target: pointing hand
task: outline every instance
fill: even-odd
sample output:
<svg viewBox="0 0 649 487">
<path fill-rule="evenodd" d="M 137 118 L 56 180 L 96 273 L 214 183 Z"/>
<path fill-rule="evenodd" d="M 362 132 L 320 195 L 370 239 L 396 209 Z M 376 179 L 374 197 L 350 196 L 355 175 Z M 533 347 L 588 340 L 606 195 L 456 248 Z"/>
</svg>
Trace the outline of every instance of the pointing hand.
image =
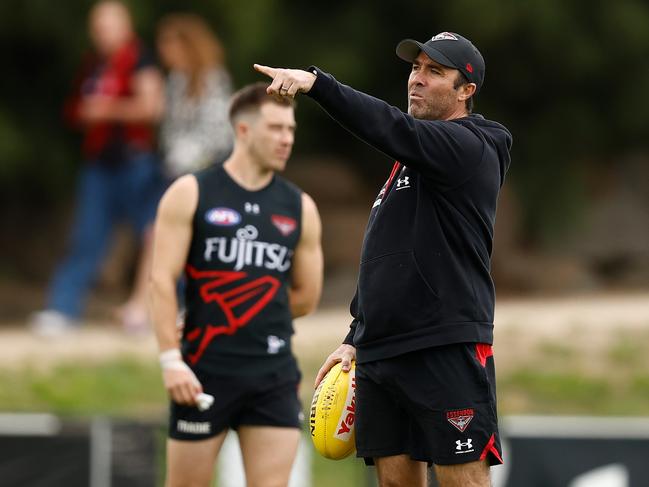
<svg viewBox="0 0 649 487">
<path fill-rule="evenodd" d="M 289 69 L 269 67 L 264 65 L 254 64 L 254 69 L 268 76 L 273 80 L 267 89 L 267 94 L 283 97 L 294 98 L 297 93 L 301 92 L 305 93 L 309 91 L 315 82 L 316 75 L 307 71 L 295 69 Z"/>
</svg>

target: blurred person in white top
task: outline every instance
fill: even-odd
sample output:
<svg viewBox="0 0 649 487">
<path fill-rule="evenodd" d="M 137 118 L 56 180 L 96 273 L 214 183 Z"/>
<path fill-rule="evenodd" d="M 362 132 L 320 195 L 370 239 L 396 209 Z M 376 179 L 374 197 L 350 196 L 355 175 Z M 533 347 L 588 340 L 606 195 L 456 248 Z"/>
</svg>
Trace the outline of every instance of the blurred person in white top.
<svg viewBox="0 0 649 487">
<path fill-rule="evenodd" d="M 228 115 L 232 85 L 230 76 L 224 64 L 224 50 L 219 40 L 204 20 L 196 14 L 174 13 L 161 18 L 157 28 L 157 48 L 162 65 L 167 69 L 165 107 L 161 124 L 159 139 L 163 162 L 162 169 L 169 183 L 182 175 L 199 170 L 211 164 L 220 164 L 231 154 L 233 143 L 233 134 Z M 151 258 L 150 247 L 147 247 L 141 257 L 132 292 L 128 300 L 120 309 L 121 319 L 126 329 L 138 333 L 150 331 L 150 326 L 146 306 L 146 290 Z"/>
<path fill-rule="evenodd" d="M 230 76 L 224 64 L 224 51 L 220 42 L 204 20 L 195 14 L 169 14 L 158 23 L 157 46 L 161 61 L 169 71 L 167 80 L 166 107 L 161 128 L 160 140 L 166 174 L 172 178 L 200 169 L 214 162 L 221 162 L 227 158 L 232 150 L 233 134 L 228 118 L 229 101 L 232 91 Z"/>
</svg>

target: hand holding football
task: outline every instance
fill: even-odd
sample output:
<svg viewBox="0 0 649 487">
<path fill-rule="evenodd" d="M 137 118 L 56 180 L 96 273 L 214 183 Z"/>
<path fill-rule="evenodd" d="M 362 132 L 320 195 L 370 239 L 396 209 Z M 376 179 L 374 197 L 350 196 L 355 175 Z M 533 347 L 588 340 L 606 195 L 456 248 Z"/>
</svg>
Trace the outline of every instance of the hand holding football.
<svg viewBox="0 0 649 487">
<path fill-rule="evenodd" d="M 352 361 L 352 369 L 347 373 L 342 371 L 341 362 L 334 365 L 317 387 L 313 397 L 310 412 L 310 432 L 315 449 L 323 456 L 330 459 L 343 459 L 355 451 L 355 430 L 354 426 L 356 409 L 355 392 L 356 385 L 355 378 L 355 363 Z"/>
</svg>

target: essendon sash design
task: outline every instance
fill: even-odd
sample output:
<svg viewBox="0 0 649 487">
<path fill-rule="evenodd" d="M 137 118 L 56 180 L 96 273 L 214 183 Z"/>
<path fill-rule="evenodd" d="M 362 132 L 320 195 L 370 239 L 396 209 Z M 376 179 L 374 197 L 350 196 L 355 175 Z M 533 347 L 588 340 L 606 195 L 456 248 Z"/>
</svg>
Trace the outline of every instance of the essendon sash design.
<svg viewBox="0 0 649 487">
<path fill-rule="evenodd" d="M 199 271 L 188 265 L 186 269 L 188 277 L 195 280 L 207 280 L 200 287 L 200 297 L 206 305 L 213 303 L 219 307 L 225 317 L 225 323 L 209 323 L 195 329 L 188 333 L 187 340 L 193 342 L 200 339 L 199 345 L 195 353 L 189 354 L 190 363 L 194 365 L 198 362 L 212 340 L 219 335 L 232 335 L 240 328 L 244 326 L 262 310 L 272 300 L 280 286 L 279 280 L 271 276 L 265 276 L 246 282 L 247 273 L 234 271 Z M 231 285 L 236 282 L 240 285 Z"/>
</svg>

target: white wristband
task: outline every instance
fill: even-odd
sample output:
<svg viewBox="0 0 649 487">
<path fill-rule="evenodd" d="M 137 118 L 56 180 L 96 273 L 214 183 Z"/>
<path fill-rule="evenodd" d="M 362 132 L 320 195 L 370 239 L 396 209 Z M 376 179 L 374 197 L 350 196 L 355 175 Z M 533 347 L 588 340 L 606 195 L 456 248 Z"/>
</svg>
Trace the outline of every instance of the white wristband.
<svg viewBox="0 0 649 487">
<path fill-rule="evenodd" d="M 185 370 L 189 368 L 182 358 L 182 355 L 179 349 L 169 349 L 159 354 L 159 358 L 160 364 L 162 369 L 166 369 Z"/>
</svg>

